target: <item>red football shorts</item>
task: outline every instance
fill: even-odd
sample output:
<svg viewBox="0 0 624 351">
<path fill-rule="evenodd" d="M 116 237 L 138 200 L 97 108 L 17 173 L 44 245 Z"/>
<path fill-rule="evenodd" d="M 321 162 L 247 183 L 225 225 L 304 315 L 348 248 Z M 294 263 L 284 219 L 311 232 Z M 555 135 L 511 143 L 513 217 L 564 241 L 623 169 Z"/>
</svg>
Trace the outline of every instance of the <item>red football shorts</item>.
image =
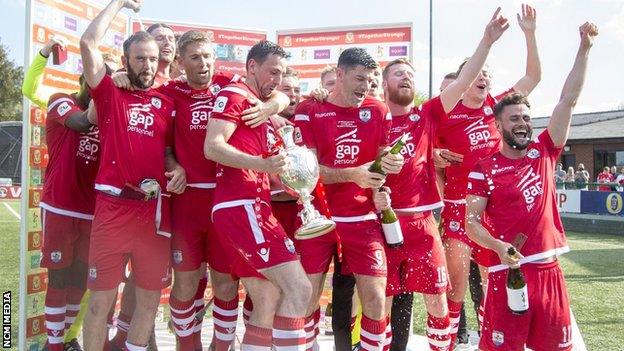
<svg viewBox="0 0 624 351">
<path fill-rule="evenodd" d="M 461 204 L 445 201 L 445 205 L 441 213 L 442 229 L 443 227 L 442 237 L 446 239 L 451 238 L 463 242 L 472 248 L 472 259 L 478 264 L 483 265 L 487 265 L 488 250 L 480 246 L 469 238 L 465 230 L 465 224 L 466 204 Z"/>
<path fill-rule="evenodd" d="M 386 291 L 387 296 L 392 296 L 403 293 L 414 292 L 429 294 L 439 294 L 447 291 L 448 285 L 448 277 L 447 273 L 445 255 L 436 222 L 430 211 L 424 214 L 420 213 L 412 216 L 398 216 L 404 238 L 404 244 L 395 248 L 385 247 L 388 264 L 387 286 Z"/>
<path fill-rule="evenodd" d="M 298 260 L 293 243 L 286 235 L 282 227 L 272 213 L 270 205 L 263 203 L 257 203 L 240 199 L 240 202 L 226 202 L 215 205 L 213 209 L 213 220 L 217 235 L 222 242 L 229 244 L 231 250 L 238 252 L 238 257 L 231 257 L 229 261 L 233 262 L 232 275 L 236 277 L 263 277 L 258 271 L 269 268 L 288 262 Z"/>
<path fill-rule="evenodd" d="M 61 269 L 69 267 L 76 260 L 87 263 L 89 258 L 89 245 L 92 221 L 91 220 L 61 215 L 41 208 L 42 218 L 43 238 L 42 255 L 40 266 L 49 269 Z"/>
<path fill-rule="evenodd" d="M 92 229 L 89 261 L 88 288 L 92 290 L 109 290 L 117 287 L 124 277 L 126 264 L 130 260 L 133 278 L 138 287 L 148 290 L 159 290 L 169 285 L 171 281 L 170 262 L 170 237 L 157 233 L 157 200 L 144 201 L 125 199 L 99 193 L 96 199 L 95 215 Z M 160 233 L 169 221 L 169 203 L 168 198 L 162 197 Z"/>
<path fill-rule="evenodd" d="M 504 350 L 515 351 L 525 350 L 525 346 L 533 350 L 572 350 L 572 343 L 569 301 L 563 274 L 557 261 L 549 263 L 539 264 L 523 264 L 522 269 L 528 289 L 529 310 L 521 315 L 514 314 L 508 309 L 506 287 L 507 270 L 489 273 L 488 279 L 484 318 L 479 346 L 481 350 Z"/>
<path fill-rule="evenodd" d="M 219 272 L 230 272 L 231 266 L 229 259 L 225 254 L 222 246 L 217 241 L 211 217 L 214 194 L 214 189 L 207 189 L 187 187 L 184 193 L 177 195 L 172 195 L 172 239 L 171 243 L 172 265 L 175 270 L 184 271 L 193 271 L 199 269 L 203 262 L 208 262 L 211 267 Z"/>
<path fill-rule="evenodd" d="M 356 222 L 336 222 L 336 230 L 341 239 L 342 251 L 342 269 L 341 273 L 346 275 L 355 274 L 380 277 L 385 277 L 387 273 L 387 265 L 384 247 L 385 242 L 379 222 L 375 220 L 365 220 Z M 335 233 L 331 232 L 319 237 L 305 240 L 298 240 L 296 244 L 299 252 L 302 264 L 306 273 L 311 274 L 324 273 L 328 271 L 330 263 L 336 252 L 337 243 Z"/>
<path fill-rule="evenodd" d="M 301 222 L 298 216 L 299 208 L 298 203 L 294 200 L 292 201 L 272 201 L 271 204 L 272 212 L 275 217 L 282 226 L 288 237 L 294 240 L 294 234 L 297 229 L 300 226 Z"/>
</svg>

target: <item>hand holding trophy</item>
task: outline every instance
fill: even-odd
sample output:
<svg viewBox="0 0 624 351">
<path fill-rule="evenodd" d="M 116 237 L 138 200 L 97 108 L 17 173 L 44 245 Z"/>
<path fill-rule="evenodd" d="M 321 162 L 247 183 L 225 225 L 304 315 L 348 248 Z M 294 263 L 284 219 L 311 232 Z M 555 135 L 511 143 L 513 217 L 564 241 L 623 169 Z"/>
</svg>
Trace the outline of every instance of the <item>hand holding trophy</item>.
<svg viewBox="0 0 624 351">
<path fill-rule="evenodd" d="M 311 194 L 315 187 L 319 179 L 319 165 L 314 153 L 305 147 L 297 146 L 293 139 L 294 127 L 289 124 L 280 128 L 276 131 L 277 135 L 282 139 L 284 150 L 287 156 L 287 170 L 278 175 L 286 191 L 290 194 L 299 198 L 298 202 L 304 206 L 299 215 L 302 221 L 302 226 L 295 231 L 295 238 L 301 240 L 314 238 L 325 234 L 333 230 L 336 226 L 333 221 L 320 214 L 318 210 L 312 205 L 313 196 Z"/>
</svg>

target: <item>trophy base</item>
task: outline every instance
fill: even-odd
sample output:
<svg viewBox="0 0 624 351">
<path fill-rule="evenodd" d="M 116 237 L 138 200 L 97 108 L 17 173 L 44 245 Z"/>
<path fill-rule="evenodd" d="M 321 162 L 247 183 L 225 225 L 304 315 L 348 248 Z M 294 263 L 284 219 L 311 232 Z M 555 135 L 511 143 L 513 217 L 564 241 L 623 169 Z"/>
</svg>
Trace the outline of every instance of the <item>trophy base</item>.
<svg viewBox="0 0 624 351">
<path fill-rule="evenodd" d="M 325 218 L 318 218 L 302 226 L 295 231 L 295 238 L 299 240 L 303 240 L 315 238 L 323 235 L 335 229 L 336 225 L 335 222 Z"/>
</svg>

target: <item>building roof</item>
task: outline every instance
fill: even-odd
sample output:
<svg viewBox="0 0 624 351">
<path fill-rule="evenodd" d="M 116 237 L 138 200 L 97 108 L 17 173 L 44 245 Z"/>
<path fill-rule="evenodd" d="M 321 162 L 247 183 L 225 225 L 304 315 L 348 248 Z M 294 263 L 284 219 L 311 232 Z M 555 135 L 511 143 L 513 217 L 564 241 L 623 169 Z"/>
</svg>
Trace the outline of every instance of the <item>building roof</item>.
<svg viewBox="0 0 624 351">
<path fill-rule="evenodd" d="M 609 111 L 577 114 L 572 115 L 571 130 L 568 140 L 608 139 L 615 138 L 624 138 L 624 110 Z M 550 117 L 541 117 L 532 119 L 532 123 L 534 130 L 533 135 L 536 136 L 547 127 Z"/>
</svg>

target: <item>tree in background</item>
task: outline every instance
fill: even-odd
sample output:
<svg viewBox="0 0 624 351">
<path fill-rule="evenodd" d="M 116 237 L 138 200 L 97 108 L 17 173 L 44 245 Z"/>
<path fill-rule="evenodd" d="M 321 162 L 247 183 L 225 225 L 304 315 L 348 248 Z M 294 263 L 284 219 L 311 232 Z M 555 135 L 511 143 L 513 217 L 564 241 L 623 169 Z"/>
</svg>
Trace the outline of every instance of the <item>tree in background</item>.
<svg viewBox="0 0 624 351">
<path fill-rule="evenodd" d="M 418 91 L 416 91 L 414 99 L 414 102 L 415 106 L 419 106 L 423 103 L 428 100 L 428 95 L 422 92 Z"/>
<path fill-rule="evenodd" d="M 12 61 L 9 60 L 7 47 L 0 42 L 0 121 L 22 120 L 22 98 L 21 87 L 23 79 L 23 68 L 17 65 Z"/>
</svg>

